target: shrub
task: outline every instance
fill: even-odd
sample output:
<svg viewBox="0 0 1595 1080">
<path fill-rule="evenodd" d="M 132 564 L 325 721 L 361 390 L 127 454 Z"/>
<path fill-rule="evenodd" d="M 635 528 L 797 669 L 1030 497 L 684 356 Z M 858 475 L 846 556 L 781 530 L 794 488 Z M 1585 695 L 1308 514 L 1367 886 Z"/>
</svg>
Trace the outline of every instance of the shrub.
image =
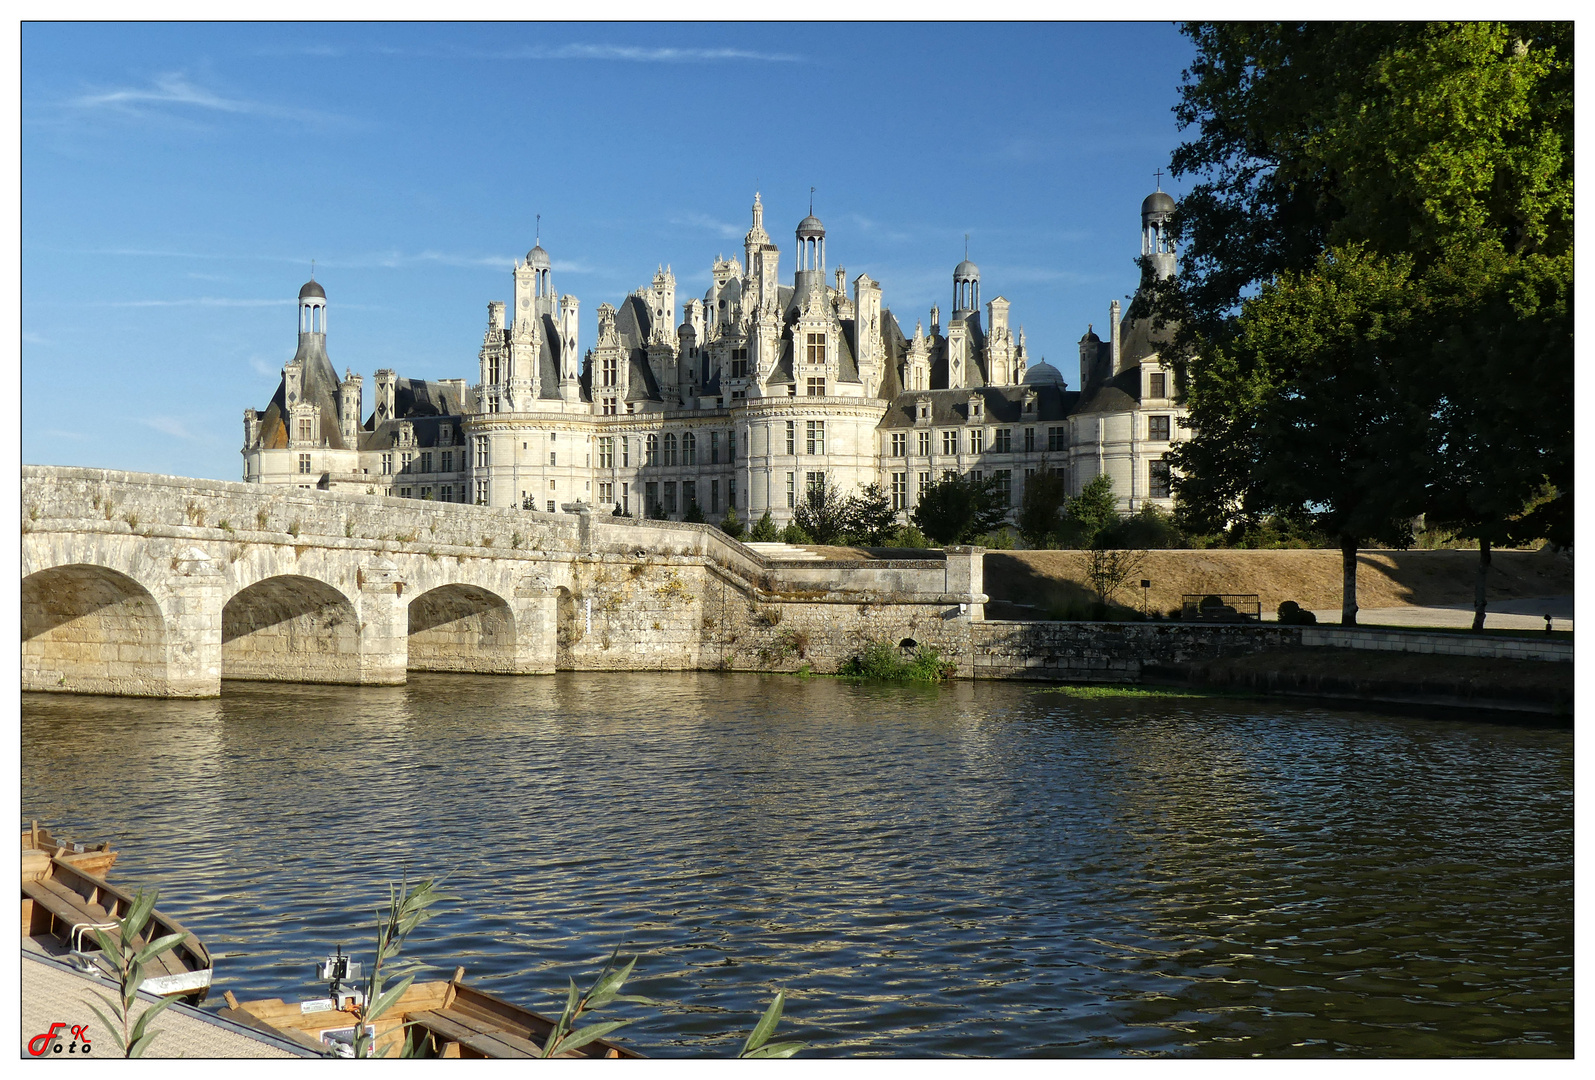
<svg viewBox="0 0 1595 1080">
<path fill-rule="evenodd" d="M 1007 501 L 995 476 L 979 480 L 952 475 L 921 489 L 916 505 L 910 515 L 911 522 L 933 540 L 942 545 L 964 543 L 969 538 L 989 531 L 1002 524 L 1008 513 Z"/>
<path fill-rule="evenodd" d="M 734 539 L 741 539 L 747 528 L 738 517 L 735 510 L 732 506 L 727 512 L 719 527 L 724 533 Z"/>
<path fill-rule="evenodd" d="M 1026 479 L 1018 517 L 1019 532 L 1032 547 L 1041 547 L 1058 528 L 1060 512 L 1066 501 L 1064 478 L 1059 474 L 1052 472 L 1039 472 Z"/>
<path fill-rule="evenodd" d="M 938 682 L 950 678 L 956 670 L 956 664 L 942 660 L 937 649 L 922 645 L 917 647 L 912 657 L 905 659 L 899 648 L 886 641 L 878 641 L 868 644 L 861 653 L 849 658 L 838 668 L 838 674 L 846 677 L 901 682 Z"/>
<path fill-rule="evenodd" d="M 688 504 L 682 520 L 689 523 L 706 523 L 703 511 L 694 497 Z"/>
<path fill-rule="evenodd" d="M 815 542 L 812 536 L 803 527 L 795 521 L 786 526 L 778 535 L 778 539 L 782 542 L 795 545 L 808 544 Z"/>
<path fill-rule="evenodd" d="M 912 525 L 906 525 L 898 528 L 890 540 L 890 545 L 895 547 L 925 549 L 933 546 L 931 542 L 920 529 Z"/>
<path fill-rule="evenodd" d="M 1011 550 L 1016 548 L 1019 537 L 1011 527 L 1004 527 L 992 531 L 974 539 L 973 543 L 979 546 L 994 550 Z"/>
<path fill-rule="evenodd" d="M 766 510 L 750 531 L 749 539 L 755 542 L 772 542 L 778 539 L 778 531 L 774 525 L 770 511 Z"/>
<path fill-rule="evenodd" d="M 1318 622 L 1315 613 L 1310 610 L 1301 608 L 1297 602 L 1288 599 L 1279 604 L 1277 610 L 1278 621 L 1282 624 L 1293 625 L 1313 625 Z"/>
<path fill-rule="evenodd" d="M 1164 549 L 1186 547 L 1186 537 L 1176 525 L 1173 516 L 1155 505 L 1148 504 L 1134 514 L 1125 517 L 1100 530 L 1098 534 L 1099 541 L 1104 547 L 1131 549 Z"/>
</svg>

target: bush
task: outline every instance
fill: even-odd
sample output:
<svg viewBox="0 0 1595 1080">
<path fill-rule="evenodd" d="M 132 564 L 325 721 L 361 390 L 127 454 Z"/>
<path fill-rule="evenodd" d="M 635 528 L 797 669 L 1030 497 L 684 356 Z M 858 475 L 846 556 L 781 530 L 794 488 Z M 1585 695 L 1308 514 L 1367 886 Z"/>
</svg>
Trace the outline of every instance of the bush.
<svg viewBox="0 0 1595 1080">
<path fill-rule="evenodd" d="M 889 546 L 905 548 L 925 549 L 933 546 L 931 542 L 920 529 L 912 525 L 905 525 L 898 528 L 889 541 Z"/>
<path fill-rule="evenodd" d="M 979 480 L 954 475 L 945 478 L 921 490 L 916 505 L 910 515 L 912 523 L 940 545 L 965 543 L 969 538 L 995 529 L 1003 523 L 1008 513 L 1007 500 L 995 476 Z"/>
<path fill-rule="evenodd" d="M 838 674 L 846 677 L 903 682 L 938 682 L 950 678 L 956 670 L 956 665 L 941 659 L 937 650 L 928 646 L 918 646 L 911 658 L 905 659 L 900 649 L 887 641 L 877 641 L 866 646 L 862 653 L 849 658 L 838 668 Z"/>
<path fill-rule="evenodd" d="M 1042 547 L 1058 529 L 1060 522 L 1060 512 L 1067 499 L 1063 476 L 1053 472 L 1039 472 L 1026 479 L 1017 521 L 1020 533 L 1032 547 Z"/>
<path fill-rule="evenodd" d="M 766 510 L 750 531 L 749 540 L 756 542 L 772 542 L 778 539 L 778 531 L 774 525 L 770 511 Z"/>
<path fill-rule="evenodd" d="M 1299 625 L 1314 625 L 1318 622 L 1315 613 L 1310 610 L 1301 608 L 1297 602 L 1287 599 L 1279 604 L 1277 610 L 1278 621 L 1282 624 Z"/>
<path fill-rule="evenodd" d="M 1011 527 L 1004 527 L 975 538 L 972 542 L 976 545 L 993 550 L 1011 550 L 1017 548 L 1019 537 Z"/>
<path fill-rule="evenodd" d="M 746 529 L 744 524 L 738 517 L 735 510 L 732 506 L 727 512 L 719 527 L 724 533 L 734 539 L 741 539 Z"/>
<path fill-rule="evenodd" d="M 781 530 L 777 538 L 782 542 L 795 545 L 810 544 L 815 542 L 810 534 L 800 525 L 794 521 Z"/>
<path fill-rule="evenodd" d="M 689 523 L 707 523 L 701 508 L 696 499 L 692 499 L 688 504 L 682 520 Z"/>
<path fill-rule="evenodd" d="M 1187 546 L 1185 535 L 1176 525 L 1172 515 L 1156 506 L 1144 505 L 1137 513 L 1122 518 L 1099 531 L 1098 537 L 1103 546 L 1111 548 L 1152 549 L 1180 548 Z"/>
</svg>

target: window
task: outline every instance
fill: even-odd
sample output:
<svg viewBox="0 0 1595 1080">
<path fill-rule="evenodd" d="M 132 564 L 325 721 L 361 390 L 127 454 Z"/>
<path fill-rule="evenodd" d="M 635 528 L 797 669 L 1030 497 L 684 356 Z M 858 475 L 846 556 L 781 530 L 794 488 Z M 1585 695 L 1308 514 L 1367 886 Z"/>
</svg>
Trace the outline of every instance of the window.
<svg viewBox="0 0 1595 1080">
<path fill-rule="evenodd" d="M 489 394 L 487 411 L 491 413 L 496 413 L 500 411 L 499 405 L 500 403 L 498 394 L 495 392 Z"/>
<path fill-rule="evenodd" d="M 826 361 L 826 346 L 824 333 L 808 333 L 806 342 L 807 363 L 818 365 L 823 365 Z"/>
<path fill-rule="evenodd" d="M 423 451 L 420 456 L 421 461 L 420 468 L 420 472 L 425 473 L 430 473 L 434 471 L 432 467 L 433 463 L 433 453 L 428 451 Z"/>
<path fill-rule="evenodd" d="M 405 498 L 411 498 L 413 490 L 411 487 L 404 487 L 400 489 L 400 497 Z"/>
<path fill-rule="evenodd" d="M 500 358 L 495 355 L 489 358 L 488 367 L 488 382 L 495 385 L 501 381 L 501 377 Z"/>
<path fill-rule="evenodd" d="M 731 355 L 730 378 L 748 378 L 748 351 L 746 347 L 732 348 Z"/>
<path fill-rule="evenodd" d="M 1036 428 L 1027 426 L 1024 430 L 1024 451 L 1027 453 L 1034 452 L 1036 448 Z"/>
<path fill-rule="evenodd" d="M 789 471 L 786 475 L 786 502 L 788 508 L 795 508 L 795 473 Z"/>
<path fill-rule="evenodd" d="M 664 506 L 667 514 L 673 514 L 677 513 L 676 485 L 674 481 L 667 481 L 663 483 L 664 493 Z"/>
<path fill-rule="evenodd" d="M 646 482 L 645 487 L 645 512 L 651 515 L 656 514 L 659 508 L 658 482 Z"/>
<path fill-rule="evenodd" d="M 710 464 L 718 464 L 720 461 L 720 451 L 721 433 L 717 431 L 710 432 Z"/>
<path fill-rule="evenodd" d="M 970 475 L 973 480 L 977 483 L 981 482 L 984 478 L 983 470 L 976 469 L 972 471 Z"/>
<path fill-rule="evenodd" d="M 720 488 L 718 479 L 711 479 L 710 484 L 710 512 L 717 515 L 720 511 Z"/>
<path fill-rule="evenodd" d="M 440 501 L 447 502 L 453 501 L 453 485 L 443 485 L 440 490 Z"/>
<path fill-rule="evenodd" d="M 734 401 L 746 399 L 746 390 L 740 389 L 731 391 L 731 399 Z"/>
<path fill-rule="evenodd" d="M 381 475 L 391 475 L 393 471 L 393 457 L 392 453 L 383 453 L 381 456 Z"/>
<path fill-rule="evenodd" d="M 549 451 L 549 466 L 557 466 L 557 452 L 553 451 Z"/>
<path fill-rule="evenodd" d="M 922 496 L 924 491 L 932 485 L 932 473 L 928 471 L 921 471 L 918 475 L 918 490 Z"/>
<path fill-rule="evenodd" d="M 630 515 L 629 494 L 629 483 L 621 483 L 621 506 L 622 514 Z"/>
<path fill-rule="evenodd" d="M 550 490 L 555 490 L 557 487 L 557 480 L 551 479 L 549 482 L 549 486 Z"/>
<path fill-rule="evenodd" d="M 1168 464 L 1162 461 L 1149 462 L 1149 484 L 1148 489 L 1149 497 L 1165 499 L 1170 497 L 1170 472 Z"/>
<path fill-rule="evenodd" d="M 807 396 L 816 397 L 821 397 L 825 396 L 825 379 L 822 377 L 809 377 L 807 380 Z"/>
<path fill-rule="evenodd" d="M 630 467 L 629 441 L 629 437 L 620 436 L 621 458 L 621 463 L 622 467 Z"/>
<path fill-rule="evenodd" d="M 1154 416 L 1148 418 L 1149 432 L 1149 440 L 1168 441 L 1170 436 L 1170 417 L 1166 415 Z"/>
<path fill-rule="evenodd" d="M 598 501 L 602 504 L 606 505 L 614 503 L 614 483 L 599 481 L 599 497 Z"/>
<path fill-rule="evenodd" d="M 659 442 L 657 434 L 650 434 L 646 436 L 645 451 L 645 466 L 657 466 L 659 462 Z"/>
<path fill-rule="evenodd" d="M 684 510 L 689 509 L 696 503 L 696 481 L 682 481 L 682 505 Z"/>
<path fill-rule="evenodd" d="M 681 440 L 681 464 L 685 466 L 692 466 L 696 464 L 696 435 L 691 431 L 683 433 Z"/>
<path fill-rule="evenodd" d="M 1067 449 L 1066 428 L 1061 427 L 1048 427 L 1048 451 L 1054 451 Z"/>
<path fill-rule="evenodd" d="M 994 470 L 993 476 L 997 481 L 997 488 L 1001 495 L 1002 505 L 1008 506 L 1012 504 L 1012 493 L 1011 470 Z"/>
<path fill-rule="evenodd" d="M 1167 373 L 1157 372 L 1151 374 L 1149 378 L 1149 398 L 1167 398 Z"/>
<path fill-rule="evenodd" d="M 488 481 L 485 479 L 476 480 L 475 502 L 479 505 L 488 505 L 489 497 Z"/>
<path fill-rule="evenodd" d="M 1035 412 L 1036 399 L 1032 396 L 1027 396 L 1023 403 L 1023 412 L 1026 414 L 1031 414 Z"/>
<path fill-rule="evenodd" d="M 997 453 L 1011 453 L 1011 428 L 999 428 L 994 431 L 992 450 Z"/>
<path fill-rule="evenodd" d="M 298 422 L 299 430 L 299 440 L 308 442 L 313 440 L 313 426 L 311 418 L 305 417 L 301 417 Z"/>
<path fill-rule="evenodd" d="M 907 508 L 907 472 L 893 472 L 891 476 L 891 487 L 892 509 L 897 510 L 903 510 Z"/>
<path fill-rule="evenodd" d="M 487 467 L 489 463 L 489 439 L 485 436 L 478 436 L 476 439 L 476 466 L 479 468 Z"/>
<path fill-rule="evenodd" d="M 445 423 L 440 425 L 438 441 L 440 445 L 453 445 L 452 428 L 450 424 Z"/>
<path fill-rule="evenodd" d="M 735 432 L 727 432 L 726 446 L 727 444 L 727 462 L 734 463 L 736 456 L 736 443 Z"/>
<path fill-rule="evenodd" d="M 617 399 L 612 396 L 607 396 L 602 399 L 602 415 L 610 416 L 617 415 Z"/>
<path fill-rule="evenodd" d="M 789 397 L 797 397 L 797 387 L 795 382 L 787 385 L 787 393 Z"/>
<path fill-rule="evenodd" d="M 955 455 L 958 453 L 959 440 L 957 430 L 944 430 L 942 433 L 942 454 Z"/>
<path fill-rule="evenodd" d="M 823 502 L 825 491 L 825 473 L 818 471 L 808 471 L 806 475 L 806 481 L 805 492 L 811 506 Z"/>
<path fill-rule="evenodd" d="M 796 422 L 789 419 L 786 423 L 786 454 L 791 455 L 796 455 L 796 438 L 795 434 L 796 426 Z"/>
<path fill-rule="evenodd" d="M 932 433 L 928 431 L 922 431 L 917 433 L 918 437 L 917 444 L 917 453 L 921 456 L 929 456 L 932 451 Z"/>
<path fill-rule="evenodd" d="M 546 501 L 547 513 L 553 513 L 557 512 L 556 500 L 551 499 Z"/>
<path fill-rule="evenodd" d="M 974 428 L 969 433 L 970 437 L 969 441 L 971 454 L 979 454 L 983 452 L 984 444 L 984 437 L 985 433 L 983 428 Z"/>
<path fill-rule="evenodd" d="M 309 474 L 311 471 L 311 454 L 300 454 L 298 457 L 298 471 L 302 474 Z"/>
<path fill-rule="evenodd" d="M 631 415 L 635 414 L 635 403 L 628 401 L 625 407 L 625 412 L 627 415 Z"/>
<path fill-rule="evenodd" d="M 677 454 L 678 442 L 674 433 L 666 433 L 663 440 L 664 456 L 663 464 L 668 467 L 677 465 Z"/>
<path fill-rule="evenodd" d="M 728 506 L 733 508 L 737 505 L 736 500 L 736 483 L 735 478 L 729 478 L 727 484 L 727 496 Z"/>
<path fill-rule="evenodd" d="M 604 357 L 602 365 L 601 385 L 605 387 L 613 387 L 618 385 L 617 376 L 617 357 L 611 354 Z"/>
<path fill-rule="evenodd" d="M 441 459 L 440 470 L 445 473 L 454 471 L 454 456 L 453 451 L 443 451 L 440 456 Z"/>
<path fill-rule="evenodd" d="M 598 438 L 599 452 L 599 468 L 612 469 L 615 465 L 615 454 L 614 449 L 615 439 L 612 435 Z"/>
<path fill-rule="evenodd" d="M 806 424 L 806 452 L 810 455 L 822 455 L 826 453 L 825 442 L 825 421 L 808 420 Z"/>
<path fill-rule="evenodd" d="M 400 471 L 404 473 L 408 473 L 412 472 L 412 465 L 414 457 L 414 452 L 410 451 L 403 451 L 400 455 Z"/>
<path fill-rule="evenodd" d="M 907 453 L 907 433 L 893 433 L 891 436 L 891 450 L 890 452 L 892 457 L 904 457 Z"/>
<path fill-rule="evenodd" d="M 424 500 L 431 500 L 433 497 L 433 489 L 429 486 L 423 486 L 420 490 L 420 498 Z"/>
</svg>

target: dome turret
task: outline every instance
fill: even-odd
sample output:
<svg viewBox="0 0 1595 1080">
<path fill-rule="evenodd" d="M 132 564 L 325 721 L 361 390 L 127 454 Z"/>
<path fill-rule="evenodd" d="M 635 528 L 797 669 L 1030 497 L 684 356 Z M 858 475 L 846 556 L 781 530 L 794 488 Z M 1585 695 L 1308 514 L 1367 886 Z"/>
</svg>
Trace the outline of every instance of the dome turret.
<svg viewBox="0 0 1595 1080">
<path fill-rule="evenodd" d="M 821 221 L 811 213 L 798 224 L 796 234 L 799 240 L 814 238 L 824 238 L 825 230 Z"/>
<path fill-rule="evenodd" d="M 551 262 L 547 252 L 539 243 L 529 251 L 526 257 L 527 264 L 535 269 L 551 269 Z"/>
<path fill-rule="evenodd" d="M 1173 213 L 1177 207 L 1173 198 L 1167 193 L 1158 190 L 1146 197 L 1142 205 L 1141 212 L 1144 219 L 1156 214 L 1168 215 Z"/>
<path fill-rule="evenodd" d="M 298 296 L 302 300 L 313 297 L 325 300 L 326 295 L 322 286 L 312 278 L 303 285 L 299 291 Z"/>
</svg>

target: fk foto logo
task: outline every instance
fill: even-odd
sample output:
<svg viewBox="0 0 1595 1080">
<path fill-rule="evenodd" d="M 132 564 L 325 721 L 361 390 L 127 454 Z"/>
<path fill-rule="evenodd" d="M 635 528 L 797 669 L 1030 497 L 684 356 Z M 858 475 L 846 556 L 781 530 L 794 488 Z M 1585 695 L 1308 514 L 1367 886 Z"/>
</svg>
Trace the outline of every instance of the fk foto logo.
<svg viewBox="0 0 1595 1080">
<path fill-rule="evenodd" d="M 42 1057 L 51 1051 L 57 1054 L 64 1052 L 89 1054 L 92 1048 L 87 1033 L 86 1025 L 70 1025 L 71 1044 L 63 1048 L 62 1044 L 64 1037 L 59 1032 L 69 1026 L 65 1023 L 52 1023 L 48 1032 L 36 1035 L 28 1042 L 28 1053 L 34 1057 Z"/>
</svg>

